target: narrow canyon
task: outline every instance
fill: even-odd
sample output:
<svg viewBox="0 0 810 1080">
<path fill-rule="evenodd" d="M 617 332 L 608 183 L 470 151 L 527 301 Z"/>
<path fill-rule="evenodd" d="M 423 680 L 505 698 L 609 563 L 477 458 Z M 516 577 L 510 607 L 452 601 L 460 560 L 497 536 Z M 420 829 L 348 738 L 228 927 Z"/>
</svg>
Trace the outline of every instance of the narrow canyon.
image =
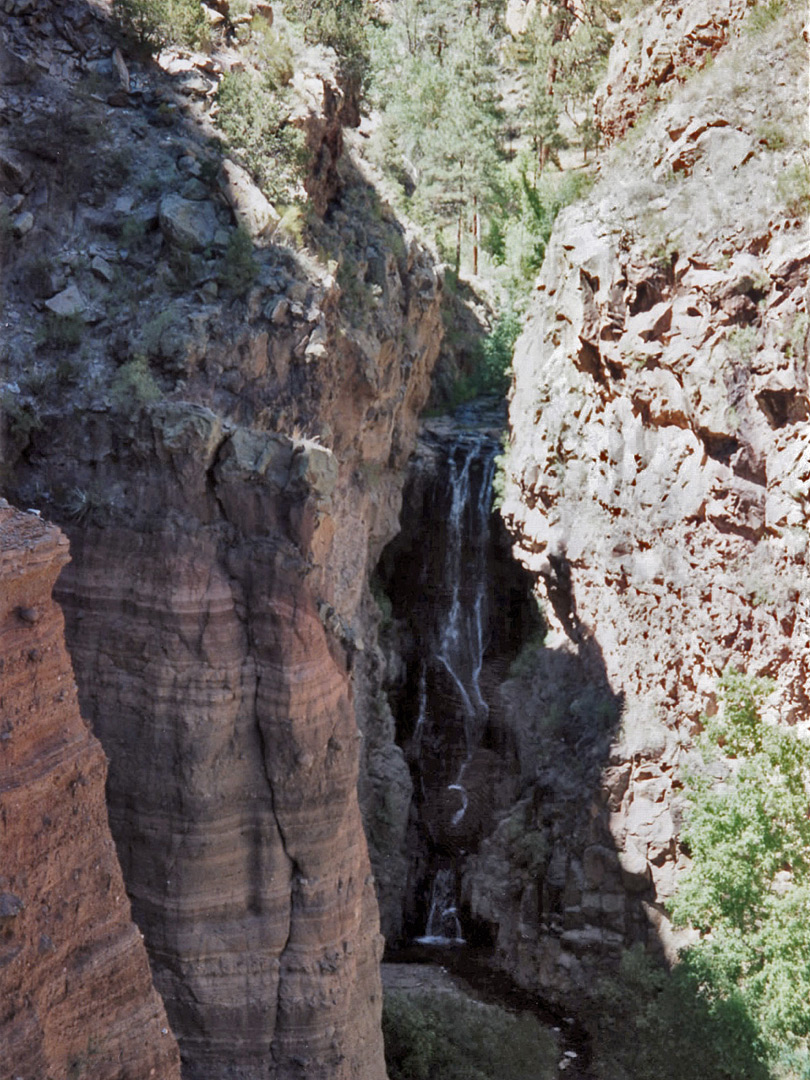
<svg viewBox="0 0 810 1080">
<path fill-rule="evenodd" d="M 689 782 L 713 719 L 728 715 L 723 675 L 757 679 L 764 725 L 810 740 L 810 278 L 807 11 L 791 0 L 665 0 L 617 7 L 592 108 L 597 139 L 583 153 L 550 143 L 540 167 L 588 177 L 577 198 L 556 204 L 520 304 L 501 386 L 474 382 L 499 326 L 480 250 L 498 283 L 497 235 L 483 236 L 477 210 L 463 238 L 461 209 L 442 245 L 407 218 L 375 156 L 385 87 L 367 108 L 351 65 L 338 46 L 311 30 L 321 9 L 246 0 L 193 5 L 208 44 L 138 49 L 121 36 L 122 4 L 99 0 L 0 0 L 0 1080 L 386 1080 L 381 964 L 442 964 L 556 1028 L 552 1069 L 583 1080 L 647 1080 L 599 1059 L 600 987 L 641 954 L 664 972 L 710 927 L 679 924 L 671 907 L 692 863 Z M 271 71 L 261 93 L 284 91 L 281 131 L 302 171 L 295 182 L 257 167 L 251 136 L 229 134 L 224 88 Z M 542 4 L 493 4 L 507 59 Z M 810 1021 L 790 1045 L 796 1056 L 749 1078 L 803 1079 Z M 780 859 L 770 894 L 800 893 L 801 864 Z M 374 34 L 395 24 L 401 1 L 374 6 Z M 741 766 L 734 760 L 712 778 L 730 786 Z M 533 206 L 526 170 L 512 188 Z M 794 925 L 810 925 L 805 892 Z M 460 274 L 463 241 L 476 267 Z"/>
</svg>

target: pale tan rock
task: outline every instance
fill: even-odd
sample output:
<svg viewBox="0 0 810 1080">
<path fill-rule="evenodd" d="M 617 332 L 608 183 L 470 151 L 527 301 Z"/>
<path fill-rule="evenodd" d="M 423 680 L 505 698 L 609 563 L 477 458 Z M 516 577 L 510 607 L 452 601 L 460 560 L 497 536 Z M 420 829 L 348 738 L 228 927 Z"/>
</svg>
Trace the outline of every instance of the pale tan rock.
<svg viewBox="0 0 810 1080">
<path fill-rule="evenodd" d="M 752 144 L 752 133 L 776 110 L 798 124 L 806 115 L 806 83 L 772 80 L 764 71 L 790 36 L 787 23 L 754 46 L 749 36 L 727 37 L 743 6 L 688 3 L 663 27 L 663 8 L 645 12 L 639 25 L 642 47 L 630 64 L 631 37 L 620 38 L 609 68 L 619 80 L 600 106 L 609 131 L 617 132 L 645 91 L 640 79 L 675 79 L 683 56 L 727 42 L 710 70 L 667 99 L 635 142 L 602 157 L 600 179 L 584 205 L 570 207 L 557 218 L 525 330 L 516 347 L 510 411 L 511 432 L 502 511 L 522 561 L 534 574 L 550 620 L 549 649 L 576 650 L 622 699 L 622 717 L 601 767 L 601 784 L 581 834 L 571 823 L 553 865 L 569 867 L 544 885 L 561 910 L 561 924 L 523 922 L 518 939 L 517 900 L 501 889 L 498 949 L 521 979 L 565 993 L 589 968 L 578 937 L 588 923 L 675 954 L 676 940 L 661 913 L 687 863 L 678 846 L 684 815 L 676 794 L 702 720 L 720 707 L 718 680 L 727 666 L 776 679 L 770 715 L 810 730 L 806 704 L 810 597 L 807 572 L 810 487 L 808 372 L 810 254 L 805 226 L 773 218 L 768 171 L 778 157 Z M 729 93 L 727 77 L 754 63 L 759 81 Z M 609 835 L 620 863 L 617 875 L 596 853 Z M 495 873 L 499 863 L 489 850 L 476 874 Z M 582 882 L 574 869 L 579 859 L 587 869 Z M 609 903 L 596 901 L 595 882 Z"/>
<path fill-rule="evenodd" d="M 270 234 L 281 218 L 245 169 L 228 159 L 224 159 L 220 167 L 220 185 L 232 209 L 237 220 L 254 239 Z"/>
</svg>

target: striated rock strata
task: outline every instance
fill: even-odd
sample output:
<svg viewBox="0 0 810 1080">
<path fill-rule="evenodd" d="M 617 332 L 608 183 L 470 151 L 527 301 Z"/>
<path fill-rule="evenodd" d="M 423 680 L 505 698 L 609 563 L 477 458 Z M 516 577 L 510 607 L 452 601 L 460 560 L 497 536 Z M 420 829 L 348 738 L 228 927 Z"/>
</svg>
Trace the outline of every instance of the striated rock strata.
<svg viewBox="0 0 810 1080">
<path fill-rule="evenodd" d="M 799 11 L 786 8 L 765 22 L 756 10 L 704 71 L 673 90 L 651 121 L 603 159 L 599 182 L 586 201 L 560 214 L 537 285 L 536 300 L 516 353 L 504 512 L 520 558 L 536 574 L 553 630 L 545 649 L 526 661 L 531 672 L 504 688 L 522 736 L 527 795 L 510 816 L 538 839 L 535 852 L 515 851 L 506 819 L 466 877 L 471 907 L 493 926 L 501 959 L 524 982 L 566 992 L 588 984 L 589 972 L 636 939 L 675 949 L 664 907 L 687 856 L 680 846 L 680 777 L 702 714 L 716 709 L 717 679 L 728 666 L 775 680 L 769 715 L 806 727 L 810 721 L 810 593 L 807 574 L 810 465 L 808 358 L 810 244 L 807 231 L 806 60 Z M 549 680 L 562 678 L 564 693 L 554 712 Z M 585 677 L 603 690 L 589 699 L 582 693 Z M 720 18 L 724 6 L 707 5 L 706 19 Z M 542 745 L 560 750 L 552 769 Z M 565 666 L 583 672 L 577 691 Z M 665 23 L 665 4 L 649 23 Z"/>
<path fill-rule="evenodd" d="M 374 884 L 356 795 L 361 746 L 351 682 L 355 658 L 362 655 L 368 569 L 396 528 L 401 479 L 441 338 L 440 283 L 429 256 L 370 191 L 349 155 L 340 155 L 337 100 L 321 68 L 295 71 L 306 92 L 302 116 L 318 167 L 308 182 L 311 204 L 330 213 L 308 223 L 309 250 L 274 231 L 274 213 L 249 176 L 210 145 L 211 86 L 234 54 L 226 49 L 216 63 L 164 54 L 164 72 L 128 57 L 131 93 L 112 88 L 102 11 L 77 5 L 46 17 L 65 40 L 47 73 L 30 63 L 26 79 L 3 88 L 15 116 L 13 204 L 34 219 L 8 250 L 6 313 L 10 330 L 3 371 L 3 488 L 65 525 L 74 557 L 58 583 L 83 709 L 110 757 L 109 816 L 132 904 L 190 1078 L 383 1079 L 379 961 L 382 948 Z M 24 60 L 39 56 L 41 23 L 22 15 L 11 20 L 9 39 Z M 51 169 L 53 132 L 75 132 Z M 235 229 L 240 221 L 254 237 L 249 251 Z"/>
<path fill-rule="evenodd" d="M 0 501 L 0 832 L 3 856 L 0 873 L 0 1076 L 59 1080 L 67 1076 L 137 1080 L 179 1078 L 179 1054 L 161 1002 L 152 985 L 146 951 L 133 921 L 108 823 L 104 795 L 107 766 L 101 746 L 79 714 L 75 685 L 63 638 L 63 618 L 50 595 L 58 573 L 68 559 L 68 543 L 58 530 L 32 513 L 19 512 Z"/>
</svg>

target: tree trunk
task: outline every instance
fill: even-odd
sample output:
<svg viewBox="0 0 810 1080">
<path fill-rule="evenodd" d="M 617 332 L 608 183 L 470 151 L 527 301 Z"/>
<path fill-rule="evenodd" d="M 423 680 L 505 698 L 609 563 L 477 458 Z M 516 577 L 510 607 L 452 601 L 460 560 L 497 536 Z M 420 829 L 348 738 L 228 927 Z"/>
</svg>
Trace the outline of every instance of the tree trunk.
<svg viewBox="0 0 810 1080">
<path fill-rule="evenodd" d="M 478 211 L 478 207 L 477 196 L 474 196 L 473 201 L 473 274 L 477 277 L 478 271 L 480 233 L 480 221 Z"/>
</svg>

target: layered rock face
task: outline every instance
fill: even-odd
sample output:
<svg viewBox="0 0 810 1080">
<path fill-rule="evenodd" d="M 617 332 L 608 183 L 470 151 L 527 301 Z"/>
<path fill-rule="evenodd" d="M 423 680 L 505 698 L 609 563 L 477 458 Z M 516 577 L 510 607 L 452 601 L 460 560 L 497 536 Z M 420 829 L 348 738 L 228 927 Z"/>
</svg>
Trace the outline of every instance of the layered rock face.
<svg viewBox="0 0 810 1080">
<path fill-rule="evenodd" d="M 356 795 L 360 746 L 350 672 L 362 650 L 368 570 L 397 526 L 401 479 L 441 339 L 440 285 L 430 257 L 373 196 L 341 149 L 335 93 L 321 73 L 305 79 L 310 107 L 317 90 L 323 115 L 298 118 L 318 146 L 308 194 L 330 217 L 311 225 L 321 257 L 270 235 L 277 219 L 248 176 L 209 146 L 212 74 L 234 59 L 230 53 L 204 74 L 176 55 L 167 74 L 130 62 L 130 88 L 110 86 L 109 41 L 98 9 L 78 7 L 16 19 L 11 40 L 25 71 L 5 92 L 18 121 L 11 188 L 15 211 L 34 218 L 11 246 L 7 317 L 11 328 L 3 375 L 4 488 L 66 525 L 74 557 L 58 583 L 83 709 L 110 757 L 109 817 L 132 903 L 190 1077 L 384 1078 L 378 963 L 382 948 L 374 886 Z M 44 138 L 61 107 L 68 127 L 80 98 L 86 121 L 51 171 Z M 41 18 L 65 35 L 64 60 L 42 77 L 33 62 Z M 243 281 L 228 258 L 238 221 L 254 235 Z M 39 250 L 48 254 L 33 291 L 30 269 Z M 92 171 L 75 160 L 82 153 L 95 158 Z M 35 340 L 31 325 L 44 319 L 45 331 Z"/>
<path fill-rule="evenodd" d="M 359 745 L 349 680 L 350 661 L 363 642 L 354 623 L 369 563 L 396 525 L 397 471 L 406 451 L 415 406 L 426 394 L 437 315 L 435 281 L 424 299 L 414 300 L 402 332 L 413 350 L 408 355 L 326 339 L 325 355 L 309 368 L 309 391 L 329 397 L 316 418 L 332 432 L 332 447 L 263 427 L 239 425 L 199 401 L 207 395 L 201 379 L 196 400 L 159 403 L 129 431 L 102 421 L 79 450 L 70 422 L 56 423 L 38 474 L 52 479 L 64 460 L 82 454 L 71 474 L 81 489 L 108 493 L 80 527 L 72 527 L 75 561 L 58 583 L 85 709 L 111 757 L 110 814 L 135 912 L 149 945 L 156 977 L 193 1076 L 254 1075 L 324 1077 L 381 1076 L 378 912 L 356 795 Z M 365 391 L 370 378 L 386 381 L 391 409 Z M 249 383 L 253 402 L 275 391 L 272 376 Z M 267 334 L 256 330 L 249 340 L 266 357 Z"/>
<path fill-rule="evenodd" d="M 219 1075 L 225 1061 L 239 1077 L 257 1075 L 271 1063 L 279 1076 L 383 1076 L 379 1030 L 379 938 L 375 894 L 357 802 L 358 737 L 349 684 L 348 659 L 362 643 L 350 624 L 361 593 L 370 543 L 394 527 L 395 489 L 367 488 L 358 449 L 344 443 L 342 455 L 309 441 L 241 426 L 226 434 L 216 413 L 196 403 L 174 402 L 156 408 L 133 441 L 116 449 L 120 464 L 107 481 L 132 510 L 129 521 L 116 514 L 103 526 L 75 530 L 75 563 L 59 582 L 85 707 L 111 756 L 110 815 L 137 917 L 147 937 L 160 990 L 179 1032 L 192 1075 Z M 356 397 L 333 416 L 335 439 L 378 437 L 388 451 L 391 440 L 361 424 L 352 433 Z M 333 370 L 332 390 L 339 387 L 340 356 Z"/>
<path fill-rule="evenodd" d="M 563 790 L 562 768 L 535 787 L 522 819 L 538 829 L 547 847 L 538 857 L 540 889 L 504 855 L 508 837 L 492 844 L 467 883 L 473 906 L 496 926 L 502 960 L 524 980 L 562 989 L 583 985 L 594 959 L 640 938 L 674 947 L 662 907 L 686 858 L 679 845 L 679 776 L 703 713 L 715 710 L 718 677 L 729 666 L 776 681 L 769 709 L 784 722 L 807 725 L 810 718 L 810 594 L 807 575 L 810 432 L 807 361 L 810 248 L 807 231 L 806 58 L 799 11 L 783 10 L 778 18 L 749 17 L 709 67 L 673 91 L 652 119 L 603 160 L 599 183 L 586 201 L 560 215 L 537 286 L 536 302 L 516 353 L 504 516 L 514 534 L 518 556 L 536 573 L 555 632 L 539 665 L 553 675 L 566 653 L 621 711 L 621 723 L 597 724 L 598 701 L 573 710 L 566 719 L 570 753 L 591 755 L 592 769 L 577 792 Z M 548 685 L 538 677 L 506 689 L 527 716 L 548 715 Z M 704 20 L 722 18 L 709 4 Z M 666 5 L 652 21 L 664 27 Z M 674 42 L 659 40 L 662 55 Z"/>
<path fill-rule="evenodd" d="M 179 1054 L 161 1002 L 154 989 L 142 937 L 134 924 L 108 824 L 104 793 L 107 764 L 101 746 L 79 714 L 75 683 L 64 643 L 62 613 L 50 597 L 57 575 L 68 559 L 67 540 L 34 513 L 20 513 L 3 501 L 0 505 L 0 655 L 2 718 L 0 733 L 0 816 L 3 854 L 0 881 L 0 1070 L 2 1078 L 125 1077 L 137 1080 L 179 1078 Z"/>
</svg>

